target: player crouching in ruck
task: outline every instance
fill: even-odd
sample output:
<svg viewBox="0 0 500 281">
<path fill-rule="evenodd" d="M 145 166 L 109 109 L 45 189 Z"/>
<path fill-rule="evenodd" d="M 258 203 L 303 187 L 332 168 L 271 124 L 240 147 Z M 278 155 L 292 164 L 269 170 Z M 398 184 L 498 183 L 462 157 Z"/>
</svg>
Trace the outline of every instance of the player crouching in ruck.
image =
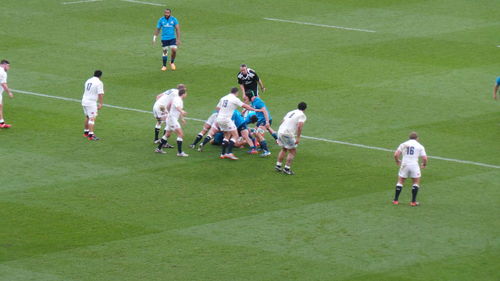
<svg viewBox="0 0 500 281">
<path fill-rule="evenodd" d="M 419 158 L 422 158 L 421 168 L 426 168 L 428 159 L 424 148 L 418 141 L 418 136 L 416 132 L 412 132 L 409 136 L 409 140 L 399 145 L 398 149 L 394 152 L 394 158 L 398 166 L 400 166 L 393 204 L 398 206 L 399 202 L 398 199 L 403 187 L 404 182 L 406 178 L 411 177 L 413 182 L 412 189 L 412 200 L 410 204 L 412 206 L 418 206 L 419 204 L 416 200 L 417 194 L 419 190 L 420 179 L 421 175 L 419 163 Z M 402 161 L 400 161 L 400 157 L 402 154 Z"/>
<path fill-rule="evenodd" d="M 288 175 L 293 175 L 294 173 L 291 169 L 291 165 L 294 158 L 296 154 L 296 149 L 300 141 L 303 126 L 307 118 L 304 112 L 308 105 L 304 102 L 298 103 L 298 109 L 291 111 L 287 113 L 282 121 L 280 126 L 278 130 L 278 144 L 282 147 L 278 155 L 277 164 L 276 162 L 275 170 L 279 172 L 283 172 Z M 282 168 L 282 163 L 288 151 L 288 154 L 284 168 Z"/>
<path fill-rule="evenodd" d="M 224 138 L 222 144 L 222 151 L 220 157 L 222 159 L 228 159 L 235 160 L 239 159 L 231 152 L 238 137 L 238 133 L 237 128 L 232 118 L 235 109 L 242 107 L 248 110 L 257 111 L 261 111 L 263 110 L 258 110 L 244 103 L 237 97 L 238 93 L 238 88 L 232 88 L 230 93 L 220 99 L 216 109 L 218 111 L 218 115 L 216 121 L 217 125 L 220 130 L 224 132 Z"/>
</svg>

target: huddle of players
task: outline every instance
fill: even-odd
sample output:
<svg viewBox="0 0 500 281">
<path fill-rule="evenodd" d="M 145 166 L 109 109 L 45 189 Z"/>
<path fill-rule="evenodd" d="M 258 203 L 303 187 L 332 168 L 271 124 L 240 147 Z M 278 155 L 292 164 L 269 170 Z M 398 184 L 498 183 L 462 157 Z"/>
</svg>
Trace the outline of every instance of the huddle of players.
<svg viewBox="0 0 500 281">
<path fill-rule="evenodd" d="M 239 159 L 233 153 L 233 147 L 248 144 L 250 154 L 257 154 L 260 146 L 262 158 L 271 155 L 265 137 L 265 132 L 269 132 L 282 148 L 279 155 L 276 170 L 291 175 L 290 165 L 295 155 L 295 148 L 298 143 L 295 138 L 300 139 L 301 129 L 306 118 L 303 112 L 307 107 L 305 103 L 300 103 L 298 109 L 301 113 L 292 118 L 296 113 L 291 114 L 288 122 L 286 116 L 280 127 L 283 137 L 279 139 L 278 134 L 271 128 L 272 117 L 265 103 L 258 95 L 258 86 L 265 92 L 263 84 L 255 72 L 245 65 L 241 65 L 238 75 L 238 81 L 244 94 L 243 98 L 245 103 L 238 98 L 239 89 L 235 87 L 226 95 L 220 99 L 214 111 L 206 121 L 190 147 L 194 149 L 199 142 L 198 151 L 202 151 L 207 143 L 221 144 L 222 150 L 219 158 L 235 160 Z M 158 95 L 153 108 L 153 114 L 156 119 L 154 143 L 159 145 L 154 152 L 165 153 L 161 148 L 174 148 L 168 142 L 168 138 L 174 131 L 177 135 L 177 156 L 187 157 L 188 155 L 182 150 L 183 134 L 179 119 L 184 122 L 183 117 L 187 114 L 184 110 L 182 101 L 187 95 L 185 86 L 181 84 L 175 89 L 170 89 Z M 290 151 L 284 168 L 281 167 L 284 155 Z M 160 140 L 159 136 L 162 124 L 165 123 L 164 135 Z M 255 129 L 249 131 L 248 124 L 256 123 Z M 243 108 L 243 112 L 238 111 L 239 106 Z"/>
</svg>

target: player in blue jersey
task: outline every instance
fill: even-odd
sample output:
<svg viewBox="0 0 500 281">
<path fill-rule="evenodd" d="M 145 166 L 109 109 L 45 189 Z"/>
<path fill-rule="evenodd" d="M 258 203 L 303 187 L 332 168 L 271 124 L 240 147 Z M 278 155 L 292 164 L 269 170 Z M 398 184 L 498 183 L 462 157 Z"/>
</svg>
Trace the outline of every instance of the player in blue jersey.
<svg viewBox="0 0 500 281">
<path fill-rule="evenodd" d="M 177 68 L 174 63 L 176 56 L 177 46 L 181 44 L 180 35 L 180 27 L 177 19 L 171 15 L 171 9 L 166 9 L 164 12 L 164 16 L 159 19 L 157 23 L 156 29 L 153 36 L 153 44 L 155 43 L 161 29 L 161 39 L 163 51 L 162 58 L 163 62 L 162 71 L 166 71 L 167 69 L 168 54 L 169 48 L 172 52 L 171 57 L 170 66 L 173 71 Z"/>
<path fill-rule="evenodd" d="M 256 123 L 258 119 L 256 115 L 257 114 L 250 114 L 245 118 L 238 110 L 234 110 L 234 112 L 232 118 L 237 128 L 238 133 L 241 138 L 243 138 L 243 140 L 244 141 L 238 142 L 236 146 L 244 145 L 245 142 L 249 145 L 250 149 L 247 153 L 256 154 L 257 152 L 256 148 L 254 144 L 254 143 L 250 137 L 250 135 L 247 124 Z"/>
<path fill-rule="evenodd" d="M 246 142 L 251 148 L 249 152 L 250 153 L 255 155 L 256 151 L 252 141 L 250 137 L 247 125 L 251 123 L 257 122 L 257 118 L 255 114 L 246 117 L 245 119 L 242 115 L 238 110 L 234 110 L 231 120 L 233 120 L 237 128 L 238 134 L 245 140 L 241 143 L 238 143 L 237 146 L 242 145 Z M 198 151 L 203 151 L 204 146 L 211 141 L 214 144 L 220 144 L 220 142 L 216 141 L 216 136 L 220 133 L 220 129 L 218 127 L 216 123 L 214 123 L 208 132 L 207 136 L 205 138 L 198 148 Z"/>
<path fill-rule="evenodd" d="M 263 100 L 259 97 L 254 95 L 253 91 L 247 91 L 246 96 L 251 103 L 252 107 L 256 109 L 264 109 L 260 112 L 256 112 L 258 120 L 256 126 L 256 136 L 260 143 L 261 148 L 264 152 L 260 155 L 264 157 L 271 155 L 271 153 L 267 147 L 267 143 L 264 137 L 264 134 L 266 130 L 272 135 L 275 140 L 277 139 L 277 135 L 275 131 L 271 127 L 272 122 L 272 118 L 270 113 Z"/>
<path fill-rule="evenodd" d="M 494 85 L 493 97 L 496 101 L 498 98 L 497 94 L 500 87 L 500 78 L 499 76 L 496 80 L 495 87 Z"/>
</svg>

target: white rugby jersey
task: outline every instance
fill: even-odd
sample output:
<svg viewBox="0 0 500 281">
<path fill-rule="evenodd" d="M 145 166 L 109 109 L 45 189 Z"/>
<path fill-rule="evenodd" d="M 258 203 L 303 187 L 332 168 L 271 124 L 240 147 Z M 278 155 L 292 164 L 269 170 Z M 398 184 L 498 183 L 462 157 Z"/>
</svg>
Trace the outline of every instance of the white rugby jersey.
<svg viewBox="0 0 500 281">
<path fill-rule="evenodd" d="M 175 88 L 171 89 L 170 89 L 162 93 L 161 97 L 156 101 L 154 106 L 160 108 L 158 107 L 163 106 L 165 107 L 176 97 L 178 97 L 178 94 L 179 90 Z"/>
<path fill-rule="evenodd" d="M 278 130 L 278 133 L 283 134 L 291 134 L 296 135 L 297 133 L 297 129 L 298 123 L 303 122 L 305 122 L 307 118 L 303 111 L 297 109 L 292 111 L 291 111 L 286 114 Z"/>
<path fill-rule="evenodd" d="M 217 119 L 231 119 L 232 116 L 235 109 L 242 106 L 244 103 L 235 95 L 231 93 L 229 93 L 229 94 L 221 98 L 217 106 L 218 107 L 220 108 Z"/>
<path fill-rule="evenodd" d="M 96 105 L 96 103 L 98 99 L 98 95 L 100 94 L 104 94 L 103 84 L 101 80 L 97 77 L 92 77 L 85 82 L 84 88 L 84 92 L 82 100 L 82 105 L 85 106 L 89 106 Z"/>
<path fill-rule="evenodd" d="M 5 71 L 3 67 L 0 67 L 0 84 L 7 83 L 7 72 Z M 0 86 L 0 94 L 2 94 L 4 90 L 3 87 Z"/>
<path fill-rule="evenodd" d="M 178 107 L 181 109 L 183 109 L 183 99 L 177 95 L 172 100 L 171 108 L 170 109 L 169 118 L 171 118 L 175 120 L 178 120 L 180 116 L 181 112 L 176 108 Z"/>
<path fill-rule="evenodd" d="M 401 152 L 402 154 L 402 165 L 417 164 L 418 166 L 419 157 L 426 156 L 425 148 L 417 141 L 413 139 L 411 139 L 401 144 L 400 144 L 397 150 Z"/>
</svg>

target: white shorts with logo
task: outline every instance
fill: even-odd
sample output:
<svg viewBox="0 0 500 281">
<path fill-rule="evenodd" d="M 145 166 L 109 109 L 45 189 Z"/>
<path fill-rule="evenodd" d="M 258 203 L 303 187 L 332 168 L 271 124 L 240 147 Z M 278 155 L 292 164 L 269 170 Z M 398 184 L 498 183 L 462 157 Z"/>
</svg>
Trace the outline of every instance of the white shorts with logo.
<svg viewBox="0 0 500 281">
<path fill-rule="evenodd" d="M 281 133 L 278 132 L 278 140 L 277 138 L 278 145 L 286 149 L 293 149 L 297 147 L 295 136 L 291 134 L 287 134 Z"/>
<path fill-rule="evenodd" d="M 409 164 L 411 165 L 406 164 L 402 164 L 399 171 L 399 177 L 406 178 L 419 178 L 421 177 L 420 168 L 418 164 Z"/>
<path fill-rule="evenodd" d="M 213 113 L 205 122 L 205 124 L 209 124 L 207 125 L 212 126 L 215 121 L 216 121 L 217 117 L 217 113 Z"/>
<path fill-rule="evenodd" d="M 237 129 L 235 125 L 233 120 L 224 118 L 225 119 L 221 119 L 217 118 L 216 122 L 220 130 L 224 132 L 233 131 Z"/>
<path fill-rule="evenodd" d="M 159 119 L 164 121 L 166 120 L 168 116 L 168 112 L 166 111 L 160 111 L 162 110 L 158 107 L 153 106 L 153 114 L 156 119 Z"/>
<path fill-rule="evenodd" d="M 95 118 L 98 114 L 97 105 L 95 105 L 87 106 L 83 105 L 83 110 L 85 115 L 90 118 Z"/>
<path fill-rule="evenodd" d="M 166 123 L 166 127 L 165 127 L 167 131 L 175 131 L 177 129 L 181 128 L 180 124 L 178 120 L 173 118 L 167 118 Z"/>
</svg>

